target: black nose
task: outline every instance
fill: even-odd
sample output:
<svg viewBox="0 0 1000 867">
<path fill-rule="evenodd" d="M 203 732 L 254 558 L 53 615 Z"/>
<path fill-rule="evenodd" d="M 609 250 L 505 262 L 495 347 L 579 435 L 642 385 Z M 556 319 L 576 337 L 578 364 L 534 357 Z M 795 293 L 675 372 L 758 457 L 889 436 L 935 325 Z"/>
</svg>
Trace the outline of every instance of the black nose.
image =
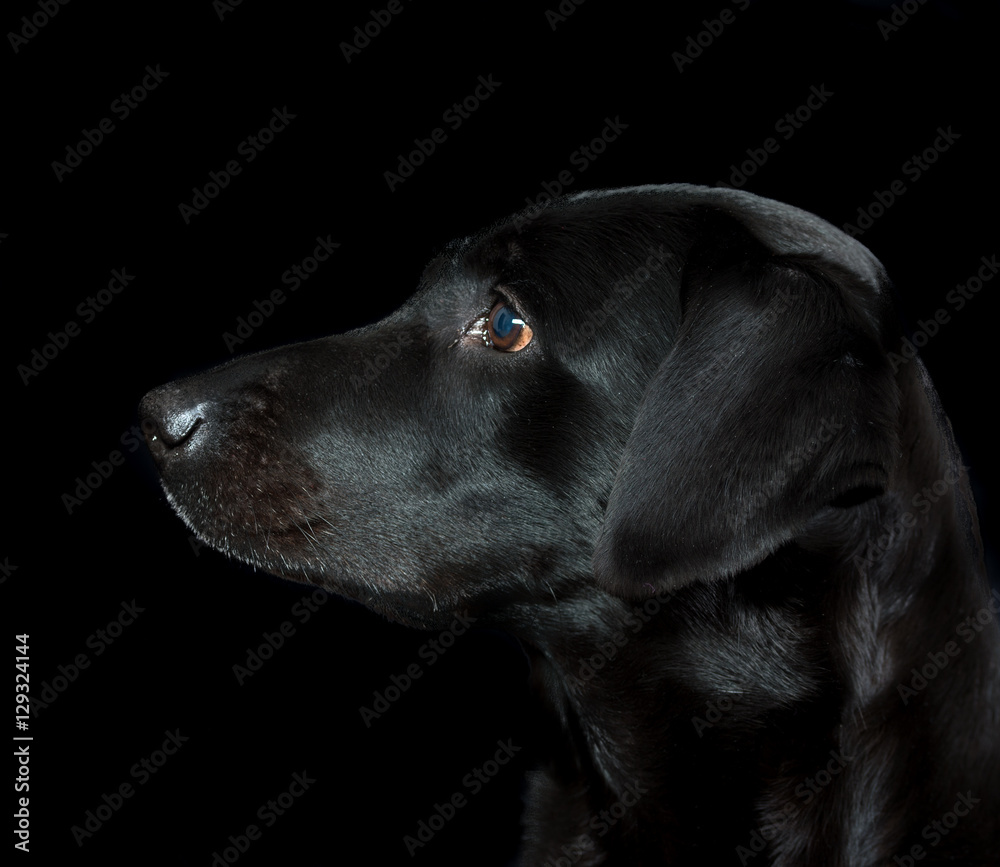
<svg viewBox="0 0 1000 867">
<path fill-rule="evenodd" d="M 168 455 L 181 453 L 189 449 L 197 442 L 199 430 L 207 419 L 211 408 L 209 401 L 195 402 L 191 396 L 168 384 L 150 392 L 140 401 L 139 416 L 147 444 L 157 464 L 161 465 Z"/>
</svg>

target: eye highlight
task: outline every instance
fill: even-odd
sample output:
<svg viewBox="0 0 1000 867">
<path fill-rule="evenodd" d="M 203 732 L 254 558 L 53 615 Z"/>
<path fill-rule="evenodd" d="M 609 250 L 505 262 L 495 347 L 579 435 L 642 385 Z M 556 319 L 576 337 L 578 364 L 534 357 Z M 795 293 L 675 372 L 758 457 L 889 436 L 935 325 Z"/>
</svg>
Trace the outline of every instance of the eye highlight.
<svg viewBox="0 0 1000 867">
<path fill-rule="evenodd" d="M 531 341 L 533 332 L 517 311 L 504 301 L 500 301 L 495 304 L 486 317 L 483 332 L 483 340 L 491 347 L 498 350 L 508 352 L 515 352 L 525 348 Z"/>
</svg>

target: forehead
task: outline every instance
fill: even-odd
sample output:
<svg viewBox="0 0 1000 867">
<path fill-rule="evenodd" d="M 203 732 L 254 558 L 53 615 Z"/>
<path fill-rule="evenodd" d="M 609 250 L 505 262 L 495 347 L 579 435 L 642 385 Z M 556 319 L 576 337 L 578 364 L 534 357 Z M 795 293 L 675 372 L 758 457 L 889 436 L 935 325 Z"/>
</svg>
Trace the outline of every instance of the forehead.
<svg viewBox="0 0 1000 867">
<path fill-rule="evenodd" d="M 603 302 L 611 293 L 635 294 L 676 281 L 680 251 L 685 245 L 686 221 L 667 203 L 652 197 L 610 197 L 588 196 L 522 212 L 475 235 L 452 242 L 424 270 L 421 287 L 451 285 L 459 294 L 504 291 L 536 307 L 536 313 L 545 313 L 548 305 L 568 302 L 578 308 Z"/>
<path fill-rule="evenodd" d="M 603 387 L 624 377 L 643 384 L 669 347 L 680 321 L 679 269 L 683 260 L 684 236 L 671 216 L 629 203 L 611 207 L 603 200 L 515 216 L 480 233 L 451 242 L 424 270 L 419 291 L 399 313 L 401 320 L 419 319 L 424 325 L 446 336 L 465 328 L 500 299 L 512 304 L 532 328 L 540 357 L 558 364 L 581 379 L 600 381 Z"/>
</svg>

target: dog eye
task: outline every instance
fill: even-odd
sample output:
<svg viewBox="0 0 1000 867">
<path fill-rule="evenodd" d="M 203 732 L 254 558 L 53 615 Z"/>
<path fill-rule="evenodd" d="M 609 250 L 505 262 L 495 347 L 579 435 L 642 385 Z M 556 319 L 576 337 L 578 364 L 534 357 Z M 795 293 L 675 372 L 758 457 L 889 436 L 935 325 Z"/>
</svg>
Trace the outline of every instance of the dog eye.
<svg viewBox="0 0 1000 867">
<path fill-rule="evenodd" d="M 494 305 L 486 318 L 483 336 L 486 343 L 497 350 L 508 352 L 516 352 L 526 347 L 532 339 L 533 333 L 531 329 L 514 309 L 504 302 L 500 301 Z"/>
</svg>

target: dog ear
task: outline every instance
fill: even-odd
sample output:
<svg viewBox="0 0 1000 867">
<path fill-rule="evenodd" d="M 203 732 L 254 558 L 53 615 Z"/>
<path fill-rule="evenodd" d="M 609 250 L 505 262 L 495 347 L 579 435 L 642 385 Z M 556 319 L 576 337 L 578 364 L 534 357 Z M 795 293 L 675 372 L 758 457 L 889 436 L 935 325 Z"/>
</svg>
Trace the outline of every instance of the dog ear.
<svg viewBox="0 0 1000 867">
<path fill-rule="evenodd" d="M 621 595 L 636 596 L 740 573 L 797 536 L 822 507 L 853 505 L 885 491 L 898 448 L 899 393 L 882 348 L 885 294 L 863 284 L 846 269 L 816 257 L 774 255 L 731 218 L 719 218 L 692 248 L 682 274 L 682 320 L 673 345 L 648 386 L 619 466 L 594 557 L 595 577 L 606 588 Z"/>
</svg>

